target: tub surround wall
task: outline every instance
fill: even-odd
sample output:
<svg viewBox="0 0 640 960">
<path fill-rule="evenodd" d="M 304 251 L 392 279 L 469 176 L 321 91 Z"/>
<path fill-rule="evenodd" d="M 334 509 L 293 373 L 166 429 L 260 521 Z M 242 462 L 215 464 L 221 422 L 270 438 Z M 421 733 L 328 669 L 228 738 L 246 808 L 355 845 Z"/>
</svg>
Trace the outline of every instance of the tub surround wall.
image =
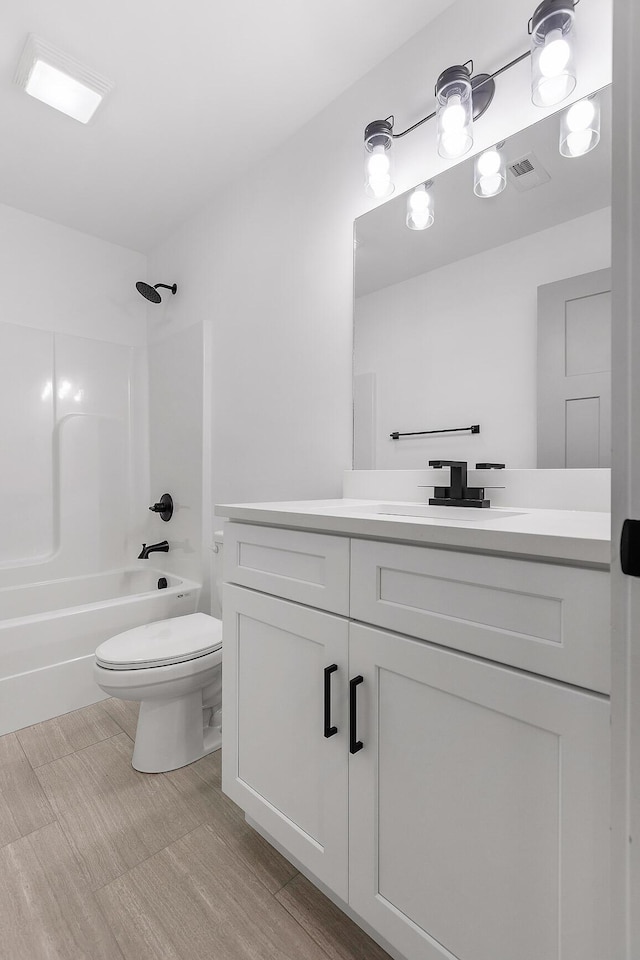
<svg viewBox="0 0 640 960">
<path fill-rule="evenodd" d="M 203 515 L 202 492 L 203 444 L 203 324 L 197 323 L 162 337 L 163 325 L 162 316 L 158 314 L 158 329 L 153 329 L 155 315 L 151 306 L 149 312 L 152 338 L 149 344 L 150 468 L 152 482 L 152 497 L 156 499 L 168 491 L 174 499 L 174 513 L 170 522 L 166 523 L 156 516 L 148 513 L 144 539 L 150 543 L 167 538 L 171 549 L 163 558 L 163 567 L 180 575 L 203 582 L 205 589 L 202 609 L 208 613 L 208 577 L 203 577 Z"/>
<path fill-rule="evenodd" d="M 141 505 L 148 497 L 146 450 L 138 445 L 140 434 L 146 434 L 145 304 L 137 303 L 133 283 L 146 270 L 144 256 L 5 206 L 0 206 L 0 255 L 6 268 L 3 281 L 3 313 L 0 325 L 0 435 L 7 460 L 13 467 L 0 473 L 0 499 L 5 506 L 0 527 L 0 586 L 45 580 L 118 567 L 129 561 L 141 522 Z"/>
<path fill-rule="evenodd" d="M 92 598 L 88 587 L 83 601 L 83 579 L 89 574 L 129 566 L 137 555 L 148 515 L 147 375 L 145 305 L 135 290 L 135 281 L 147 275 L 145 256 L 0 204 L 0 256 L 3 266 L 0 336 L 0 437 L 5 465 L 0 474 L 0 676 L 0 734 L 73 710 L 103 697 L 91 676 L 95 643 L 116 632 L 165 614 L 154 595 L 148 607 L 136 601 L 111 601 L 88 612 L 77 609 Z M 17 618 L 9 594 L 14 586 L 33 616 Z M 72 585 L 78 589 L 70 611 L 60 609 L 60 593 Z M 51 614 L 40 602 L 43 593 L 51 593 Z M 46 587 L 28 586 L 46 581 Z"/>
</svg>

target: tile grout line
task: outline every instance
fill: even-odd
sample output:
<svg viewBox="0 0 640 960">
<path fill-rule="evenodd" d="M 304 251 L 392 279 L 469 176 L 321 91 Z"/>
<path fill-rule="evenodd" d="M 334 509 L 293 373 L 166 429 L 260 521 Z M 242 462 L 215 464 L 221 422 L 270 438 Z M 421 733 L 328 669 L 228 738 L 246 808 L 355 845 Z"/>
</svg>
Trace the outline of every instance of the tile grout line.
<svg viewBox="0 0 640 960">
<path fill-rule="evenodd" d="M 12 732 L 16 737 L 28 763 L 34 772 L 41 767 L 74 754 L 104 741 L 120 735 L 121 734 L 114 734 L 95 741 L 94 742 L 76 750 L 72 750 L 57 757 L 39 764 L 34 764 L 28 756 L 20 738 L 20 734 L 26 730 L 30 730 L 48 723 L 52 720 L 60 719 L 60 717 L 54 717 L 26 727 L 24 727 Z M 108 719 L 110 720 L 119 728 L 121 732 L 129 736 L 118 721 L 113 717 L 102 707 Z M 94 704 L 90 704 L 77 710 L 71 711 L 59 716 L 63 717 L 84 710 L 91 706 L 102 705 L 103 701 L 98 701 Z"/>
<path fill-rule="evenodd" d="M 133 742 L 126 732 L 121 730 L 122 731 L 88 745 L 72 752 L 48 761 L 32 768 L 36 776 L 38 771 L 53 764 L 70 757 L 82 754 L 83 752 L 92 748 L 108 742 L 124 735 L 131 742 Z"/>
<path fill-rule="evenodd" d="M 291 919 L 295 922 L 317 948 L 330 960 L 335 960 L 332 956 L 301 922 L 288 908 L 282 901 L 278 900 L 277 895 L 274 894 L 274 898 L 280 905 Z M 294 878 L 288 882 L 278 892 L 278 893 L 292 882 Z"/>
<path fill-rule="evenodd" d="M 49 826 L 57 823 L 62 828 L 62 826 L 54 810 L 51 811 L 54 815 L 52 819 L 33 830 L 14 838 L 6 843 L 0 845 L 0 852 L 12 844 L 17 843 L 30 837 Z M 66 834 L 65 839 L 66 841 Z"/>
<path fill-rule="evenodd" d="M 208 827 L 213 830 L 222 842 L 231 849 L 231 845 L 226 843 L 225 839 L 215 831 L 215 824 L 207 815 L 194 827 L 153 853 L 99 887 L 90 886 L 90 893 L 94 896 L 106 887 L 125 877 L 134 870 L 158 854 L 162 853 L 175 843 L 183 840 L 192 833 L 204 826 Z M 127 732 L 115 718 L 105 710 L 106 715 L 119 727 L 121 732 L 94 742 L 86 746 L 35 766 L 31 763 L 18 737 L 20 748 L 37 778 L 37 771 L 59 761 L 82 753 L 86 750 L 124 735 L 133 744 L 134 742 Z M 58 823 L 66 841 L 69 845 L 76 860 L 80 860 L 83 870 L 88 870 L 80 853 L 73 844 L 72 837 L 67 834 L 64 823 L 58 816 L 50 801 L 39 778 L 38 779 L 39 784 L 44 793 L 54 817 L 49 823 Z M 246 864 L 255 878 L 266 891 L 274 898 L 298 876 L 298 872 L 275 891 L 270 888 L 251 864 Z M 162 777 L 164 783 L 169 786 L 171 790 L 182 803 L 183 795 L 164 772 L 158 775 L 152 775 Z M 193 771 L 201 782 L 212 792 L 216 788 L 200 774 L 194 765 Z M 278 902 L 295 921 L 295 918 L 279 900 Z M 221 793 L 226 797 L 220 786 Z M 246 817 L 242 822 L 246 824 Z"/>
<path fill-rule="evenodd" d="M 122 873 L 103 884 L 92 889 L 92 893 L 96 895 L 111 885 L 121 880 L 157 855 L 163 853 L 174 844 L 182 841 L 191 834 L 206 824 L 200 823 L 159 850 L 156 851 L 126 870 Z"/>
</svg>

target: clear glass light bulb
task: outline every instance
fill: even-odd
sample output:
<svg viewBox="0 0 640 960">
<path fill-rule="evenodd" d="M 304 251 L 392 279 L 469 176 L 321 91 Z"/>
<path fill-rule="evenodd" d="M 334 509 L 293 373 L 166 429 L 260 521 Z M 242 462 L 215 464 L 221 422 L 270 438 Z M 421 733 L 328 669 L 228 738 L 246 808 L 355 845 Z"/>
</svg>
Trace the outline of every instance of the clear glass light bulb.
<svg viewBox="0 0 640 960">
<path fill-rule="evenodd" d="M 557 29 L 549 32 L 545 40 L 544 48 L 540 54 L 539 65 L 541 74 L 546 78 L 552 78 L 561 75 L 569 62 L 571 55 L 571 49 L 570 45 L 564 37 L 561 29 Z"/>
<path fill-rule="evenodd" d="M 422 212 L 429 209 L 430 203 L 430 198 L 424 187 L 420 188 L 416 188 L 410 196 L 409 201 L 412 211 L 416 213 Z"/>
<path fill-rule="evenodd" d="M 383 146 L 376 146 L 372 152 L 368 159 L 368 169 L 370 176 L 375 177 L 384 176 L 389 173 L 390 167 L 390 160 Z"/>
<path fill-rule="evenodd" d="M 593 137 L 591 130 L 582 130 L 569 133 L 566 142 L 567 152 L 574 157 L 582 156 L 590 150 Z"/>
<path fill-rule="evenodd" d="M 506 170 L 504 157 L 500 148 L 504 145 L 501 144 L 485 151 L 476 157 L 474 172 L 474 193 L 481 198 L 493 197 L 502 192 L 506 186 Z"/>
<path fill-rule="evenodd" d="M 367 179 L 370 195 L 377 199 L 384 198 L 393 192 L 393 186 L 391 180 L 391 160 L 387 150 L 381 145 L 377 145 L 367 157 Z"/>
<path fill-rule="evenodd" d="M 572 132 L 579 132 L 588 130 L 594 119 L 595 115 L 595 106 L 593 100 L 588 99 L 579 101 L 571 106 L 568 111 L 566 120 L 568 128 Z"/>
<path fill-rule="evenodd" d="M 493 175 L 483 177 L 481 183 L 480 188 L 483 196 L 488 197 L 494 196 L 501 192 L 503 185 L 502 177 L 497 173 Z"/>
<path fill-rule="evenodd" d="M 501 164 L 501 159 L 497 149 L 486 150 L 478 159 L 477 164 L 479 174 L 484 178 L 491 177 L 499 172 Z"/>
<path fill-rule="evenodd" d="M 465 154 L 470 149 L 469 138 L 465 131 L 456 131 L 454 132 L 445 132 L 442 137 L 442 145 L 446 156 L 450 158 L 456 158 Z"/>
<path fill-rule="evenodd" d="M 457 95 L 452 95 L 449 99 L 447 105 L 442 113 L 441 120 L 442 129 L 449 133 L 454 133 L 463 129 L 466 123 L 466 112 L 461 102 L 461 97 Z"/>
<path fill-rule="evenodd" d="M 413 230 L 424 230 L 431 226 L 434 220 L 431 195 L 428 193 L 426 184 L 421 184 L 408 196 L 406 225 Z"/>
<path fill-rule="evenodd" d="M 599 99 L 595 96 L 575 102 L 561 117 L 560 128 L 560 141 L 559 146 L 561 155 L 571 158 L 580 157 L 588 153 L 597 146 L 600 140 L 601 120 L 601 115 Z"/>
</svg>

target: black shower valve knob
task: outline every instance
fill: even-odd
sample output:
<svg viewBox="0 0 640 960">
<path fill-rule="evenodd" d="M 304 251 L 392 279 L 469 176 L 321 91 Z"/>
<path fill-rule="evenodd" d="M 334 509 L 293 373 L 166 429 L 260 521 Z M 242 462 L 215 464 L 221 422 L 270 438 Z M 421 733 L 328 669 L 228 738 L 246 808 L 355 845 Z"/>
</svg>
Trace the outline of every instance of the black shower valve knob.
<svg viewBox="0 0 640 960">
<path fill-rule="evenodd" d="M 174 506 L 172 498 L 170 494 L 166 493 L 162 495 L 159 501 L 150 506 L 149 511 L 159 514 L 162 520 L 167 522 L 172 518 Z"/>
</svg>

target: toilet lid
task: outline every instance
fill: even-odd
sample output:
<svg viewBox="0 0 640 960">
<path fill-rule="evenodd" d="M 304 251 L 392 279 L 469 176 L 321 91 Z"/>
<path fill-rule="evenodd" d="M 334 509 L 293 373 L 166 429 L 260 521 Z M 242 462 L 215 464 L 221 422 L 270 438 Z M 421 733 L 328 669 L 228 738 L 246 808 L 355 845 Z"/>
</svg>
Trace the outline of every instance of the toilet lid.
<svg viewBox="0 0 640 960">
<path fill-rule="evenodd" d="M 113 669 L 132 669 L 175 664 L 201 657 L 220 648 L 222 644 L 222 621 L 203 613 L 197 613 L 154 622 L 134 628 L 114 636 L 99 645 L 96 651 L 97 664 Z"/>
</svg>

